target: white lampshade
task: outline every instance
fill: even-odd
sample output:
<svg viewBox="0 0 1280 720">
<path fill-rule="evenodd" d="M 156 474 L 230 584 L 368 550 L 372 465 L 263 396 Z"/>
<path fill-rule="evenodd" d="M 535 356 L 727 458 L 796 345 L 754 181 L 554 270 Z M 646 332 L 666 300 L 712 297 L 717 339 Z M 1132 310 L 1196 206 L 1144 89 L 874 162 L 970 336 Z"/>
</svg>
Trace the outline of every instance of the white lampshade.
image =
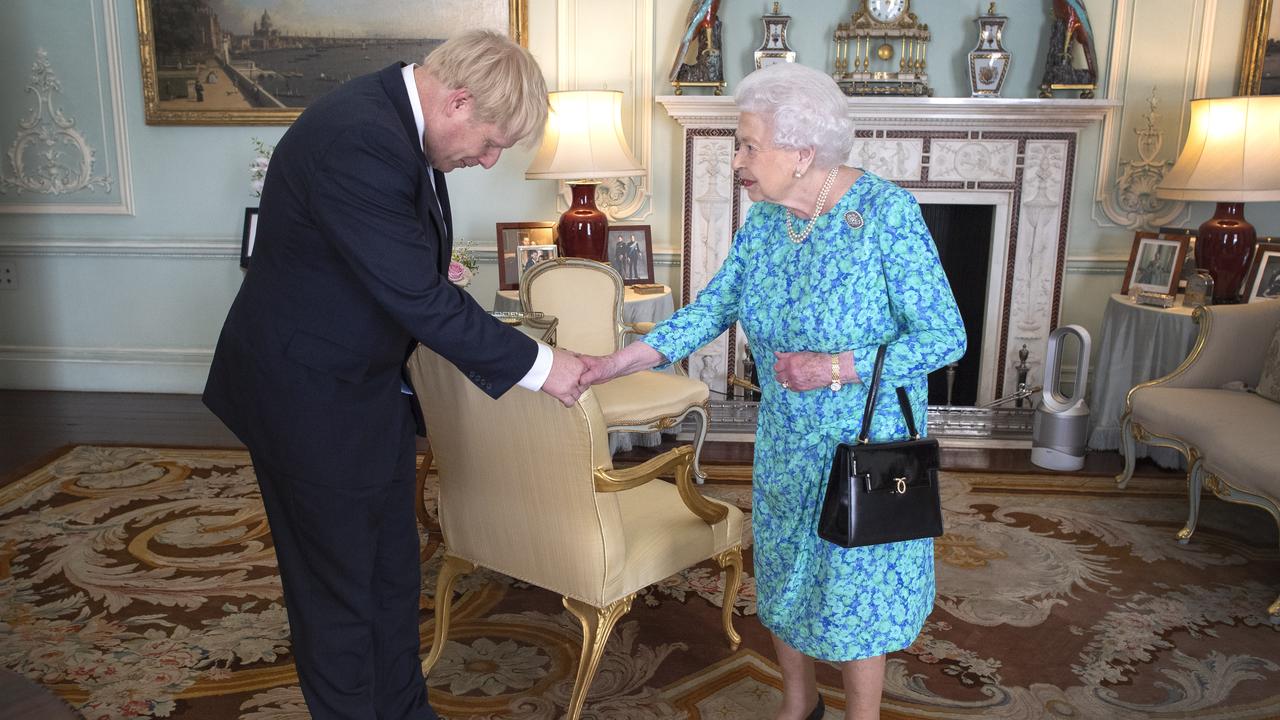
<svg viewBox="0 0 1280 720">
<path fill-rule="evenodd" d="M 1187 139 L 1174 166 L 1164 178 L 1156 192 L 1158 197 L 1179 200 L 1196 200 L 1218 202 L 1280 201 L 1280 96 L 1252 96 L 1195 100 L 1191 101 L 1191 116 Z"/>
<path fill-rule="evenodd" d="M 639 175 L 643 172 L 629 150 L 621 125 L 622 92 L 614 91 L 561 91 L 549 93 L 550 109 L 541 146 L 525 174 L 527 179 L 585 180 Z"/>
</svg>

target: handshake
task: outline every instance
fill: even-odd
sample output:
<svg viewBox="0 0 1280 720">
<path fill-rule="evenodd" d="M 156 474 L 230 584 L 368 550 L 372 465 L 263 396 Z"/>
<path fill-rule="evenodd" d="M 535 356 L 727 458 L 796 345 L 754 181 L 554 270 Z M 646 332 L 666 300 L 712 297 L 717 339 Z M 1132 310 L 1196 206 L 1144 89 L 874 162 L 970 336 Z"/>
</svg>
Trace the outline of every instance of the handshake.
<svg viewBox="0 0 1280 720">
<path fill-rule="evenodd" d="M 584 355 L 561 349 L 553 349 L 553 364 L 541 390 L 554 397 L 568 407 L 572 406 L 586 389 L 593 385 L 609 381 L 619 376 L 655 366 L 662 360 L 662 356 L 655 350 L 641 342 L 636 342 L 607 356 Z"/>
</svg>

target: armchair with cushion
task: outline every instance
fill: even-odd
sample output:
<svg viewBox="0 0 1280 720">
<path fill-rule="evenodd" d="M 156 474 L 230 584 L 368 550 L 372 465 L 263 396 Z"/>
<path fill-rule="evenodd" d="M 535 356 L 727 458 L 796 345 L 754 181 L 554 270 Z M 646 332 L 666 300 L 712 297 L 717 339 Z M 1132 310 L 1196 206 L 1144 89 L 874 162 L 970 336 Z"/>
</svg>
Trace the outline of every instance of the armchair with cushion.
<svg viewBox="0 0 1280 720">
<path fill-rule="evenodd" d="M 621 276 L 608 265 L 584 258 L 559 258 L 535 265 L 521 277 L 520 303 L 524 312 L 541 312 L 557 319 L 557 347 L 593 355 L 606 355 L 622 347 L 628 335 L 640 335 L 652 328 L 652 323 L 624 323 L 622 319 L 623 283 Z M 693 441 L 693 473 L 698 483 L 703 481 L 699 460 L 708 425 L 709 389 L 703 382 L 675 372 L 642 371 L 595 386 L 594 390 L 609 431 L 652 432 L 672 427 L 691 414 L 697 420 Z"/>
<path fill-rule="evenodd" d="M 1135 469 L 1135 442 L 1177 449 L 1186 458 L 1189 513 L 1185 527 L 1176 534 L 1179 542 L 1188 543 L 1196 527 L 1202 488 L 1207 488 L 1226 501 L 1263 507 L 1280 526 L 1280 392 L 1280 301 L 1265 301 L 1242 305 L 1209 306 L 1197 309 L 1193 316 L 1199 326 L 1199 335 L 1188 358 L 1168 376 L 1134 386 L 1128 393 L 1122 423 L 1121 447 L 1126 467 L 1116 480 L 1123 489 Z M 1267 608 L 1272 620 L 1280 623 L 1280 597 Z"/>
<path fill-rule="evenodd" d="M 701 496 L 691 480 L 691 449 L 684 445 L 632 468 L 614 469 L 608 451 L 607 429 L 593 391 L 589 390 L 569 409 L 547 395 L 514 388 L 497 401 L 485 395 L 448 362 L 426 348 L 419 348 L 409 361 L 409 371 L 420 396 L 440 482 L 438 516 L 445 549 L 435 596 L 436 619 L 432 647 L 422 666 L 427 673 L 441 656 L 448 633 L 452 587 L 459 575 L 483 566 L 563 595 L 563 605 L 583 622 L 584 642 L 566 717 L 577 720 L 612 627 L 629 609 L 638 590 L 712 557 L 726 570 L 722 621 L 732 649 L 741 641 L 731 623 L 742 570 L 741 548 L 744 514 L 736 507 Z M 674 473 L 676 484 L 656 478 Z"/>
</svg>

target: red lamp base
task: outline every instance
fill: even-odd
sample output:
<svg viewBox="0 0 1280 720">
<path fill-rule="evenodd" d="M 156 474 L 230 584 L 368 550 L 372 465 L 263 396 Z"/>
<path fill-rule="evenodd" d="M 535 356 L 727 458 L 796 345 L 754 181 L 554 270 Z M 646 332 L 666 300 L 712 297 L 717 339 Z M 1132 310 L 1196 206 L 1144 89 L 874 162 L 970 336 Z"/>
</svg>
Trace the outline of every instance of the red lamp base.
<svg viewBox="0 0 1280 720">
<path fill-rule="evenodd" d="M 1221 202 L 1217 203 L 1214 217 L 1199 226 L 1195 247 L 1196 266 L 1210 272 L 1214 280 L 1213 303 L 1218 304 L 1235 302 L 1246 273 L 1256 241 L 1256 232 L 1254 226 L 1244 219 L 1242 203 Z"/>
<path fill-rule="evenodd" d="M 607 217 L 595 206 L 595 192 L 597 183 L 593 182 L 569 183 L 572 191 L 572 201 L 569 209 L 562 214 L 557 227 L 562 254 L 566 256 L 587 258 L 607 263 Z"/>
</svg>

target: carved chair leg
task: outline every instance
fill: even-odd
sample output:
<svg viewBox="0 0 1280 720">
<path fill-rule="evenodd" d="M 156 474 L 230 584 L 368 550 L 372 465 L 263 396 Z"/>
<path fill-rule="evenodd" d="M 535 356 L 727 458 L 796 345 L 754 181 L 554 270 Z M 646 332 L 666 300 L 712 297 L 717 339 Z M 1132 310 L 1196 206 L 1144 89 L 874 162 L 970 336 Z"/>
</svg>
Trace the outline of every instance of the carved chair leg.
<svg viewBox="0 0 1280 720">
<path fill-rule="evenodd" d="M 425 499 L 425 483 L 434 457 L 433 450 L 428 446 L 424 453 L 424 457 L 416 475 L 415 512 L 420 523 L 428 530 L 433 529 L 428 516 Z"/>
<path fill-rule="evenodd" d="M 438 577 L 435 598 L 436 612 L 432 644 L 428 656 L 422 663 L 422 671 L 424 675 L 428 674 L 442 654 L 447 634 L 451 608 L 451 597 L 453 586 L 459 576 L 474 571 L 475 565 L 469 561 L 446 554 Z"/>
<path fill-rule="evenodd" d="M 741 546 L 736 546 L 717 555 L 715 559 L 726 573 L 726 577 L 722 602 L 722 622 L 732 651 L 736 651 L 740 645 L 741 638 L 738 632 L 733 628 L 733 619 L 736 600 L 741 583 L 742 573 L 742 565 Z"/>
<path fill-rule="evenodd" d="M 1124 489 L 1131 478 L 1135 469 L 1136 461 L 1136 451 L 1134 429 L 1131 415 L 1127 412 L 1122 420 L 1120 443 L 1120 450 L 1125 463 L 1123 472 L 1115 478 L 1119 488 Z"/>
<path fill-rule="evenodd" d="M 698 484 L 705 484 L 706 477 L 699 465 L 701 452 L 709 427 L 709 417 L 705 408 L 700 405 L 690 409 L 689 413 L 693 414 L 695 418 L 695 424 L 693 442 L 692 468 L 694 480 Z"/>
<path fill-rule="evenodd" d="M 564 597 L 562 601 L 564 606 L 579 619 L 583 627 L 584 639 L 577 673 L 565 720 L 578 720 L 589 688 L 603 654 L 607 640 L 618 620 L 630 610 L 635 592 L 602 608 L 597 607 L 573 598 Z"/>
<path fill-rule="evenodd" d="M 1204 478 L 1203 459 L 1193 451 L 1194 459 L 1188 470 L 1187 481 L 1187 490 L 1189 506 L 1188 517 L 1186 524 L 1176 535 L 1178 542 L 1182 544 L 1187 544 L 1191 538 L 1197 525 Z"/>
</svg>

